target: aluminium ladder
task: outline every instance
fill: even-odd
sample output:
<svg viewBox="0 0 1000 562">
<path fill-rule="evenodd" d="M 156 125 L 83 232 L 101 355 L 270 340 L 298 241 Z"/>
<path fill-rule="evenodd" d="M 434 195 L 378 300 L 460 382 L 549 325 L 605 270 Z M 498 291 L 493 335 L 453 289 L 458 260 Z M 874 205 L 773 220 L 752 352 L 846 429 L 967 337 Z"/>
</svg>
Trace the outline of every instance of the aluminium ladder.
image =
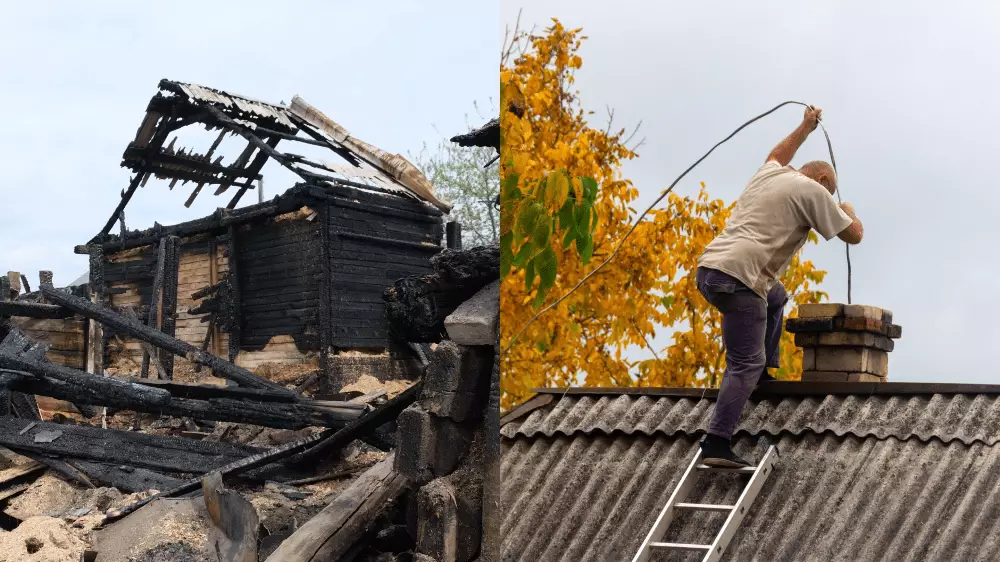
<svg viewBox="0 0 1000 562">
<path fill-rule="evenodd" d="M 673 549 L 705 552 L 703 562 L 719 561 L 729 543 L 766 480 L 773 471 L 777 458 L 777 449 L 773 445 L 768 447 L 763 457 L 756 467 L 734 468 L 716 468 L 702 464 L 702 453 L 700 448 L 677 485 L 634 558 L 631 562 L 648 562 L 654 549 L 659 550 Z M 659 542 L 679 509 L 721 512 L 729 514 L 718 534 L 710 545 Z M 751 475 L 750 479 L 740 495 L 735 505 L 727 505 L 684 503 L 688 496 L 695 486 L 699 472 L 719 472 Z"/>
</svg>

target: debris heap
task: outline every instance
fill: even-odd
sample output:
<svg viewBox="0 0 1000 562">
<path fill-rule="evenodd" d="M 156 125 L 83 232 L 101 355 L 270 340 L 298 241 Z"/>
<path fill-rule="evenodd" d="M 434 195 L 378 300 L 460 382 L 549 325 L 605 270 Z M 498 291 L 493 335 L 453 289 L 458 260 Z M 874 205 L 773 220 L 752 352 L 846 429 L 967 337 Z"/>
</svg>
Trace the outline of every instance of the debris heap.
<svg viewBox="0 0 1000 562">
<path fill-rule="evenodd" d="M 901 338 L 902 327 L 894 323 L 891 311 L 872 306 L 835 304 L 805 304 L 798 307 L 798 318 L 791 318 L 786 321 L 786 330 L 795 334 L 795 344 L 804 349 L 802 381 L 843 382 L 886 382 L 888 374 L 888 353 L 894 349 L 894 339 Z"/>
</svg>

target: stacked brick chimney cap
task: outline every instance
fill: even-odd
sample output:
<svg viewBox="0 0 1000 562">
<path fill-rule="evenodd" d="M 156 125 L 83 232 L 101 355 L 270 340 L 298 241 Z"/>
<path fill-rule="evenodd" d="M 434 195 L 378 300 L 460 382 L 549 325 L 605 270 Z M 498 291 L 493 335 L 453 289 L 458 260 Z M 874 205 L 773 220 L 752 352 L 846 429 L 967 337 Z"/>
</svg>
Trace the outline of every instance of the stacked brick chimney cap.
<svg viewBox="0 0 1000 562">
<path fill-rule="evenodd" d="M 892 311 L 872 306 L 824 303 L 799 305 L 797 317 L 786 320 L 785 330 L 795 334 L 795 345 L 804 349 L 802 381 L 843 382 L 886 382 L 888 374 L 888 353 L 894 349 L 894 340 L 901 337 L 902 327 L 892 323 Z"/>
</svg>

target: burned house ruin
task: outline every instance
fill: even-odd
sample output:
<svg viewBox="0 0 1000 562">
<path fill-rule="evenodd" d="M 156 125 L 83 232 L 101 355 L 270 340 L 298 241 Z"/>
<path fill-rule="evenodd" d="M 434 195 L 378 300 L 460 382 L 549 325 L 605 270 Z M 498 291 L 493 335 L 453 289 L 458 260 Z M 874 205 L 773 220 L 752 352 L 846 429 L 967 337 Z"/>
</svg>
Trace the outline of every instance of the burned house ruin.
<svg viewBox="0 0 1000 562">
<path fill-rule="evenodd" d="M 388 154 L 351 136 L 349 132 L 296 95 L 286 108 L 200 86 L 162 80 L 134 139 L 125 150 L 122 165 L 134 174 L 120 202 L 97 236 L 75 251 L 90 254 L 92 292 L 98 301 L 114 307 L 133 307 L 141 319 L 154 323 L 164 332 L 249 369 L 265 363 L 317 362 L 322 371 L 321 388 L 344 383 L 363 373 L 402 379 L 411 374 L 420 356 L 391 332 L 385 319 L 382 291 L 397 278 L 430 272 L 429 258 L 442 250 L 448 204 L 435 197 L 432 185 L 402 156 Z M 233 193 L 227 204 L 209 216 L 175 225 L 126 230 L 123 215 L 130 198 L 152 177 L 169 180 L 171 188 L 192 184 L 188 206 L 208 187 L 217 195 Z M 124 362 L 150 369 L 140 343 L 123 334 L 107 331 L 95 335 L 88 362 L 93 372 Z M 262 188 L 261 171 L 270 160 L 292 174 L 297 183 L 277 197 L 237 209 L 237 205 L 249 191 Z M 176 134 L 199 126 L 218 136 L 205 153 L 178 146 Z M 227 135 L 246 144 L 234 162 L 227 164 L 214 152 Z M 338 164 L 293 153 L 303 147 L 318 148 L 342 161 Z M 165 355 L 160 359 L 170 379 L 174 366 Z"/>
<path fill-rule="evenodd" d="M 35 292 L 16 271 L 0 278 L 0 543 L 18 560 L 36 552 L 98 562 L 142 559 L 306 562 L 333 560 L 372 562 L 496 560 L 499 541 L 499 373 L 499 247 L 460 248 L 460 226 L 444 222 L 450 208 L 411 164 L 360 141 L 296 96 L 290 106 L 267 104 L 200 86 L 163 81 L 121 163 L 134 174 L 116 209 L 95 237 L 75 250 L 91 258 L 87 282 L 57 288 L 45 271 Z M 196 220 L 138 230 L 127 228 L 124 212 L 130 200 L 152 177 L 171 189 L 191 183 L 188 206 L 210 185 L 217 196 L 233 190 L 227 206 Z M 247 192 L 262 189 L 264 169 L 286 174 L 292 186 L 277 196 L 236 208 Z M 186 127 L 218 133 L 206 151 L 188 147 Z M 281 150 L 294 145 L 338 154 L 341 165 Z M 241 141 L 233 164 L 220 159 L 227 137 Z M 491 123 L 462 140 L 493 145 Z"/>
</svg>

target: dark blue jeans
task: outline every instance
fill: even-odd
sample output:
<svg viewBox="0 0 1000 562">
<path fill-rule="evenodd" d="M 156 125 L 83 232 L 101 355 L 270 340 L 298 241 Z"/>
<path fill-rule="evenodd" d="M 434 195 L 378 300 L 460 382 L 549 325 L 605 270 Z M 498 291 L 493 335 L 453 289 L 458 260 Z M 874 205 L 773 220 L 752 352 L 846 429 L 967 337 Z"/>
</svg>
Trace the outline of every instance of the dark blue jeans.
<svg viewBox="0 0 1000 562">
<path fill-rule="evenodd" d="M 699 267 L 696 273 L 697 287 L 706 300 L 722 313 L 722 331 L 726 354 L 726 367 L 712 420 L 709 427 L 709 433 L 730 439 L 735 431 L 748 398 L 766 369 L 779 367 L 779 345 L 782 333 L 784 309 L 788 299 L 785 289 L 780 282 L 771 289 L 766 300 L 762 298 L 737 279 L 718 270 Z"/>
</svg>

